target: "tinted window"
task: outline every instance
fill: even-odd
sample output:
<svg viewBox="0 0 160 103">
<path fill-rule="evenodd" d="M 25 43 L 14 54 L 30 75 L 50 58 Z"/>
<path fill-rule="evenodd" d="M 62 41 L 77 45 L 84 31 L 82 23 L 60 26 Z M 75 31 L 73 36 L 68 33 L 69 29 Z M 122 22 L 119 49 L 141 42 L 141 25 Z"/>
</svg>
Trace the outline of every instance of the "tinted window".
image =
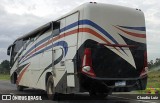
<svg viewBox="0 0 160 103">
<path fill-rule="evenodd" d="M 12 67 L 14 63 L 15 52 L 14 51 L 15 45 L 13 45 L 12 48 L 11 52 L 10 65 Z"/>
<path fill-rule="evenodd" d="M 15 42 L 15 45 L 14 52 L 16 52 L 16 53 L 22 48 L 23 44 L 23 40 L 19 40 Z"/>
<path fill-rule="evenodd" d="M 26 48 L 29 43 L 26 42 L 29 40 L 24 40 L 23 43 L 23 50 L 26 50 Z"/>
<path fill-rule="evenodd" d="M 14 62 L 15 58 L 15 57 L 21 48 L 22 48 L 23 44 L 23 40 L 17 40 L 12 47 L 11 56 L 10 65 L 12 66 L 13 65 L 15 61 Z"/>
<path fill-rule="evenodd" d="M 53 22 L 52 27 L 53 25 L 53 29 L 52 34 L 54 36 L 56 36 L 60 34 L 60 22 Z"/>
</svg>

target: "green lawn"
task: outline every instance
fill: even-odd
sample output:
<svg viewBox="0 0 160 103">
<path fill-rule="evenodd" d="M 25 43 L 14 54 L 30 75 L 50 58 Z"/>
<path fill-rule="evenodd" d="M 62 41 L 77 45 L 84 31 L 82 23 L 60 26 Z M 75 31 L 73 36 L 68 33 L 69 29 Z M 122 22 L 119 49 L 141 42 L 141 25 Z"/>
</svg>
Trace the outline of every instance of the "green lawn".
<svg viewBox="0 0 160 103">
<path fill-rule="evenodd" d="M 140 93 L 145 94 L 150 93 L 151 94 L 155 94 L 155 92 L 158 92 L 160 95 L 160 71 L 152 71 L 148 73 L 148 79 L 147 86 L 146 90 L 138 91 Z"/>
<path fill-rule="evenodd" d="M 10 80 L 10 75 L 8 74 L 0 74 L 0 80 Z"/>
<path fill-rule="evenodd" d="M 160 88 L 160 71 L 153 71 L 149 73 L 148 72 L 149 79 L 148 77 L 148 82 L 147 87 L 150 88 L 151 87 L 156 88 Z"/>
</svg>

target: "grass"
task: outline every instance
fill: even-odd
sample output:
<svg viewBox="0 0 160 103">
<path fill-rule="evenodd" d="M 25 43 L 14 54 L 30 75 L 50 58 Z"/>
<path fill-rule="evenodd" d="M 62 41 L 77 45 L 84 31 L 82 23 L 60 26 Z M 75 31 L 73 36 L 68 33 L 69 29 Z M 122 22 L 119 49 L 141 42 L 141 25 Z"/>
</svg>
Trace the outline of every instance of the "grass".
<svg viewBox="0 0 160 103">
<path fill-rule="evenodd" d="M 10 80 L 10 75 L 8 74 L 0 74 L 0 80 Z"/>
<path fill-rule="evenodd" d="M 151 87 L 156 88 L 160 88 L 160 71 L 153 71 L 148 74 L 149 79 L 148 77 L 148 82 L 147 87 L 150 88 Z"/>
<path fill-rule="evenodd" d="M 148 77 L 147 86 L 146 90 L 142 90 L 138 91 L 139 93 L 144 94 L 156 94 L 154 93 L 158 94 L 156 93 L 160 94 L 160 71 L 152 71 L 148 73 Z"/>
</svg>

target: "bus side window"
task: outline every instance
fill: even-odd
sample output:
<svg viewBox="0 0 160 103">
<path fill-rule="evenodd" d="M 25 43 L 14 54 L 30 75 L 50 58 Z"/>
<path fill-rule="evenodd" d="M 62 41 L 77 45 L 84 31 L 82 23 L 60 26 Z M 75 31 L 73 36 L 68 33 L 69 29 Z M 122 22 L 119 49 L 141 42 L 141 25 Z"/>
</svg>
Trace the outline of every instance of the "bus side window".
<svg viewBox="0 0 160 103">
<path fill-rule="evenodd" d="M 23 40 L 17 40 L 12 47 L 11 55 L 11 59 L 10 62 L 11 60 L 10 65 L 12 66 L 13 65 L 15 61 L 13 61 L 17 58 L 14 58 L 16 57 L 14 56 L 19 57 L 17 56 L 16 55 L 18 55 L 18 51 L 19 53 L 21 48 L 22 48 L 23 44 Z"/>
<path fill-rule="evenodd" d="M 53 37 L 59 35 L 60 33 L 60 22 L 55 21 L 55 22 L 52 23 L 52 27 L 53 29 L 52 33 Z"/>
<path fill-rule="evenodd" d="M 23 50 L 27 50 L 26 49 L 29 43 L 28 39 L 24 39 L 26 40 L 23 40 Z"/>
<path fill-rule="evenodd" d="M 19 52 L 23 45 L 23 40 L 19 40 L 15 42 L 15 48 L 14 50 L 17 54 Z"/>
<path fill-rule="evenodd" d="M 23 50 L 26 50 L 27 44 L 26 42 L 23 47 Z"/>
<path fill-rule="evenodd" d="M 14 52 L 15 44 L 14 44 L 11 49 L 11 53 L 10 64 L 11 68 L 12 67 L 14 63 L 14 59 L 15 55 L 14 56 L 15 53 Z"/>
<path fill-rule="evenodd" d="M 30 40 L 30 42 L 34 42 L 34 37 L 31 37 Z"/>
<path fill-rule="evenodd" d="M 30 43 L 34 43 L 34 42 L 36 39 L 37 35 L 30 37 L 29 40 Z"/>
</svg>

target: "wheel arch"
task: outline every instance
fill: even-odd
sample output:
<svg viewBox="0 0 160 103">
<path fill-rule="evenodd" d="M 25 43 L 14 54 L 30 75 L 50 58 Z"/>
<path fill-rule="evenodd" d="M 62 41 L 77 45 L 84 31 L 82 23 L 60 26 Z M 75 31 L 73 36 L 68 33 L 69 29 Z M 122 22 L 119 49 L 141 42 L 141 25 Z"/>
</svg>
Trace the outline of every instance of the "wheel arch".
<svg viewBox="0 0 160 103">
<path fill-rule="evenodd" d="M 13 73 L 10 78 L 11 78 L 11 83 L 16 84 L 18 74 L 16 73 L 18 72 L 13 72 Z"/>
<path fill-rule="evenodd" d="M 45 86 L 47 89 L 47 81 L 50 75 L 52 75 L 52 73 L 51 72 L 47 72 L 45 78 Z"/>
</svg>

